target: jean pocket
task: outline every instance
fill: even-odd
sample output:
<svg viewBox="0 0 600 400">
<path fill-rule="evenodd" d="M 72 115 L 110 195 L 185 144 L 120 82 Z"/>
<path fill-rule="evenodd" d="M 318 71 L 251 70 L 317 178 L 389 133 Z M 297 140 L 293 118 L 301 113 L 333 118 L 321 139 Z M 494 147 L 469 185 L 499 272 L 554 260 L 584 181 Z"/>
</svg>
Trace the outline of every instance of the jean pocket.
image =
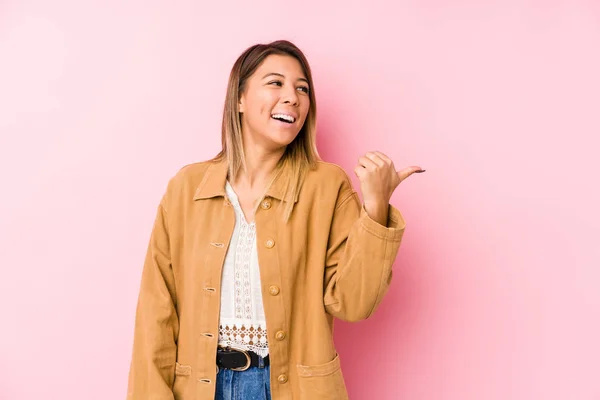
<svg viewBox="0 0 600 400">
<path fill-rule="evenodd" d="M 324 364 L 314 365 L 297 365 L 297 369 L 301 400 L 312 400 L 316 399 L 323 400 L 348 400 L 347 392 L 341 369 L 339 355 L 336 354 L 334 359 Z"/>
</svg>

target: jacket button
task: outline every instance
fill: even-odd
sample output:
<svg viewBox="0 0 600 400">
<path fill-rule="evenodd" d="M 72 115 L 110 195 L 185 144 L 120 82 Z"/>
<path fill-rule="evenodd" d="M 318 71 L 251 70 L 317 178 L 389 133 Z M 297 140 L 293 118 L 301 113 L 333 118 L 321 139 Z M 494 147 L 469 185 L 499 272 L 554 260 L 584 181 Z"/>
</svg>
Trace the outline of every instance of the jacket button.
<svg viewBox="0 0 600 400">
<path fill-rule="evenodd" d="M 287 382 L 288 381 L 288 377 L 284 374 L 280 375 L 279 374 L 278 381 L 279 383 L 283 384 Z"/>
<path fill-rule="evenodd" d="M 278 286 L 272 285 L 274 286 L 270 286 L 269 291 L 269 293 L 273 296 L 275 296 L 279 294 L 280 292 L 280 290 Z"/>
<path fill-rule="evenodd" d="M 285 332 L 281 331 L 278 331 L 276 334 L 275 338 L 279 341 L 280 341 L 284 340 L 286 336 Z"/>
<path fill-rule="evenodd" d="M 264 200 L 261 204 L 261 208 L 265 210 L 267 210 L 271 208 L 271 202 L 267 200 Z"/>
<path fill-rule="evenodd" d="M 275 242 L 271 239 L 270 239 L 265 242 L 265 246 L 268 248 L 273 248 L 275 244 Z"/>
</svg>

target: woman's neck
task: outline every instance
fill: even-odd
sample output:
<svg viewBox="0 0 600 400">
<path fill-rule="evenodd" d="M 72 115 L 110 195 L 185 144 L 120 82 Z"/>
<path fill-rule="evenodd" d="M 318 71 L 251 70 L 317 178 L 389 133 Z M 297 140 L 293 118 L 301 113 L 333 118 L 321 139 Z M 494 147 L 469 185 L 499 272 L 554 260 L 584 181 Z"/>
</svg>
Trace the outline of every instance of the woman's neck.
<svg viewBox="0 0 600 400">
<path fill-rule="evenodd" d="M 238 175 L 232 185 L 239 186 L 251 191 L 264 190 L 268 184 L 276 167 L 286 148 L 276 152 L 266 152 L 256 147 L 249 149 L 245 149 L 245 156 L 246 170 L 240 170 Z"/>
</svg>

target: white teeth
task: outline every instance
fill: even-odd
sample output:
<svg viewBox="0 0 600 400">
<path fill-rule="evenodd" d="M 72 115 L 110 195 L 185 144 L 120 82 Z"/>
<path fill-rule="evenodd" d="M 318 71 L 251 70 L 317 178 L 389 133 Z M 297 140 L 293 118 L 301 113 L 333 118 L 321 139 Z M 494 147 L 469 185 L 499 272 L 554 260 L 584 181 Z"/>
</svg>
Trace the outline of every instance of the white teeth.
<svg viewBox="0 0 600 400">
<path fill-rule="evenodd" d="M 295 118 L 291 116 L 284 114 L 274 114 L 273 113 L 272 118 L 278 119 L 282 119 L 286 121 L 291 123 L 295 122 Z"/>
</svg>

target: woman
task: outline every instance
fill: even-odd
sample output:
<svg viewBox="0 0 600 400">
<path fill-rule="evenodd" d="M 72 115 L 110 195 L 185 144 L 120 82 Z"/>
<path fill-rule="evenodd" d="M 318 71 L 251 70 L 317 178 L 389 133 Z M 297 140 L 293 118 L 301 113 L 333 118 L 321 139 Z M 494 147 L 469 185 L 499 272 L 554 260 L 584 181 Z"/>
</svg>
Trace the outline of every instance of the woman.
<svg viewBox="0 0 600 400">
<path fill-rule="evenodd" d="M 421 168 L 412 166 L 397 172 L 392 161 L 381 152 L 366 152 L 355 169 L 363 196 L 363 207 L 345 172 L 340 167 L 320 161 L 315 144 L 316 102 L 310 68 L 304 54 L 290 42 L 279 41 L 250 47 L 235 62 L 230 76 L 222 123 L 222 152 L 214 159 L 183 167 L 170 181 L 159 206 L 143 270 L 135 324 L 134 346 L 129 379 L 128 400 L 182 399 L 187 400 L 230 399 L 347 399 L 347 394 L 332 336 L 334 317 L 353 322 L 369 317 L 380 303 L 390 284 L 393 263 L 406 225 L 399 211 L 388 203 L 397 184 Z"/>
</svg>

